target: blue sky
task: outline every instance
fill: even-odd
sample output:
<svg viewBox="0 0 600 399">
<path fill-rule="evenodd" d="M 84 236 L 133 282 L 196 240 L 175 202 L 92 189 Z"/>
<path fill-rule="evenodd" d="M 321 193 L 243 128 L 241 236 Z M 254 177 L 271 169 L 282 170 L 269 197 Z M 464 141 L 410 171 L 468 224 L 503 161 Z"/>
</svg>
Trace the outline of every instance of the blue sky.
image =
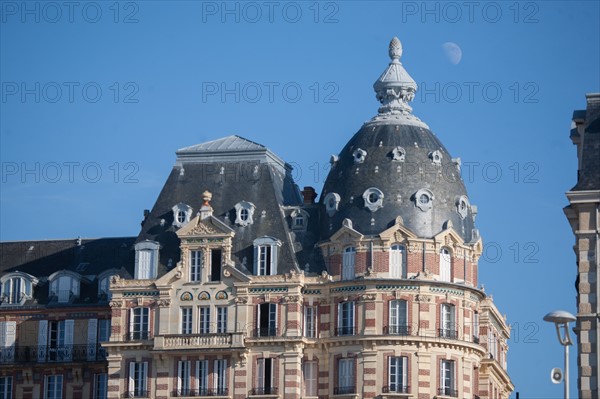
<svg viewBox="0 0 600 399">
<path fill-rule="evenodd" d="M 362 123 L 376 114 L 378 105 L 371 85 L 388 64 L 387 47 L 391 38 L 398 35 L 404 46 L 403 64 L 421 88 L 413 102 L 414 113 L 429 124 L 454 157 L 461 157 L 470 200 L 479 207 L 477 222 L 487 250 L 480 262 L 480 280 L 513 327 L 509 356 L 509 372 L 522 398 L 562 398 L 562 386 L 550 383 L 550 368 L 562 366 L 562 353 L 552 327 L 541 320 L 545 313 L 560 307 L 575 313 L 575 259 L 572 249 L 574 239 L 562 210 L 567 203 L 564 193 L 576 183 L 576 153 L 568 137 L 573 109 L 585 108 L 585 93 L 600 91 L 599 1 L 483 2 L 219 2 L 162 1 L 118 2 L 24 2 L 0 1 L 0 154 L 2 165 L 0 188 L 0 240 L 14 240 L 137 235 L 144 209 L 151 208 L 173 164 L 175 149 L 236 133 L 265 145 L 294 166 L 297 183 L 322 188 L 330 154 L 337 154 Z M 463 51 L 460 61 L 442 46 L 453 42 Z M 577 366 L 572 350 L 572 371 Z"/>
</svg>

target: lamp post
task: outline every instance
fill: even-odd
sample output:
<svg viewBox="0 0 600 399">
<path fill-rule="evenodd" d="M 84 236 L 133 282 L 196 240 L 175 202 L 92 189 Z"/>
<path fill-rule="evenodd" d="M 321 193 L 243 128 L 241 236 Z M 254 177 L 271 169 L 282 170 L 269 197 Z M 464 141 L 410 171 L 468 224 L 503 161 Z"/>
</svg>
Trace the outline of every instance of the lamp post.
<svg viewBox="0 0 600 399">
<path fill-rule="evenodd" d="M 568 323 L 576 321 L 576 317 L 570 313 L 562 310 L 558 310 L 549 313 L 542 319 L 545 321 L 555 323 L 559 343 L 564 346 L 564 398 L 569 399 L 569 370 L 568 361 L 569 353 L 568 348 L 572 343 L 569 332 Z M 561 328 L 565 332 L 561 335 Z"/>
</svg>

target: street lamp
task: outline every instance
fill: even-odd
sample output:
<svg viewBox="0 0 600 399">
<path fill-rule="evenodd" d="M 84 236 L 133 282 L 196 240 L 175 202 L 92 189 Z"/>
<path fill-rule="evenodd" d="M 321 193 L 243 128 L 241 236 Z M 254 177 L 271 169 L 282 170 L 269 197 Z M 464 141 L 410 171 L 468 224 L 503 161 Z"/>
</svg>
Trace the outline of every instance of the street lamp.
<svg viewBox="0 0 600 399">
<path fill-rule="evenodd" d="M 564 346 L 564 395 L 565 399 L 569 399 L 569 370 L 568 361 L 569 353 L 568 348 L 572 343 L 569 332 L 568 323 L 576 321 L 576 317 L 566 311 L 559 310 L 548 313 L 543 319 L 545 321 L 555 323 L 559 343 Z M 561 334 L 561 328 L 565 332 Z"/>
</svg>

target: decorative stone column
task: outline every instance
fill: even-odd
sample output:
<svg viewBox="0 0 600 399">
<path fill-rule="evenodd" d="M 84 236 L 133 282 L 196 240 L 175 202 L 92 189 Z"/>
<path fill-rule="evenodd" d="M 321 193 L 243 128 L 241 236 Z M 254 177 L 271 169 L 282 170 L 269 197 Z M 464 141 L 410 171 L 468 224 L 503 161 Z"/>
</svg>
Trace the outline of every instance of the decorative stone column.
<svg viewBox="0 0 600 399">
<path fill-rule="evenodd" d="M 377 365 L 377 356 L 378 352 L 374 347 L 369 350 L 364 350 L 362 353 L 362 361 L 358 368 L 358 374 L 357 383 L 362 380 L 362 395 L 358 395 L 362 398 L 374 398 L 377 394 L 377 381 L 379 377 L 380 381 L 382 376 L 381 369 L 378 374 Z M 359 392 L 359 386 L 357 386 L 357 392 Z M 370 303 L 374 305 L 371 301 Z"/>
<path fill-rule="evenodd" d="M 288 399 L 300 399 L 302 392 L 302 347 L 299 343 L 294 345 L 286 346 L 286 352 L 282 354 L 284 373 L 284 384 L 282 392 L 280 392 L 281 397 Z"/>
</svg>

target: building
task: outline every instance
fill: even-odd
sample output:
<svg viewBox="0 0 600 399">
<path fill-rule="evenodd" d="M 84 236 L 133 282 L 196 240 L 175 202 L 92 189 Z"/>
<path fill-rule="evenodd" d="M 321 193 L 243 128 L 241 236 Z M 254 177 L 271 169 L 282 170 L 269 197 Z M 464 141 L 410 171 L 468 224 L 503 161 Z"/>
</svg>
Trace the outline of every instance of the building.
<svg viewBox="0 0 600 399">
<path fill-rule="evenodd" d="M 597 281 L 600 269 L 600 261 L 598 255 L 600 251 L 600 93 L 586 94 L 587 104 L 586 110 L 576 110 L 573 115 L 573 123 L 570 138 L 577 147 L 578 167 L 577 184 L 566 194 L 570 204 L 564 210 L 575 236 L 574 252 L 576 256 L 577 272 L 576 288 L 577 292 L 577 321 L 576 325 L 578 352 L 578 389 L 580 399 L 599 398 L 598 374 L 600 363 L 598 356 L 598 342 L 600 342 L 600 325 L 598 301 L 600 289 Z"/>
<path fill-rule="evenodd" d="M 374 86 L 380 105 L 377 115 L 363 125 L 338 154 L 331 157 L 331 169 L 318 202 L 315 188 L 298 189 L 291 176 L 291 166 L 264 146 L 235 135 L 178 150 L 173 168 L 152 210 L 145 213 L 141 231 L 131 246 L 130 263 L 120 271 L 105 272 L 110 278 L 111 336 L 101 344 L 106 353 L 107 397 L 170 398 L 174 397 L 253 398 L 470 398 L 507 399 L 514 388 L 506 369 L 510 328 L 490 297 L 479 287 L 477 265 L 484 244 L 474 224 L 477 207 L 471 204 L 460 176 L 460 160 L 451 156 L 426 124 L 413 115 L 409 104 L 418 88 L 399 61 L 403 49 L 395 37 L 388 48 L 391 61 Z M 13 376 L 12 385 L 18 390 L 21 383 Z M 72 389 L 67 380 L 62 392 Z"/>
</svg>

